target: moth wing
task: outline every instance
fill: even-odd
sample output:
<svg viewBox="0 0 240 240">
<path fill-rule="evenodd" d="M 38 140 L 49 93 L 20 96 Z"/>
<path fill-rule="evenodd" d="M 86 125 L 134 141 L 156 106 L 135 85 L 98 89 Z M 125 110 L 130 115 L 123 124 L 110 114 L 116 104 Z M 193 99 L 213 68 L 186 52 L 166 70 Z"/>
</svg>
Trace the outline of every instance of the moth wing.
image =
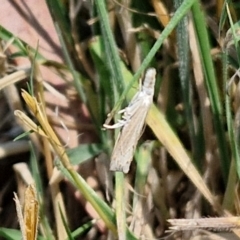
<svg viewBox="0 0 240 240">
<path fill-rule="evenodd" d="M 149 106 L 148 106 L 141 104 L 141 101 L 140 101 L 136 104 L 133 115 L 131 117 L 129 122 L 124 125 L 120 133 L 119 134 L 114 147 L 111 160 L 110 166 L 110 170 L 113 171 L 121 171 L 125 173 L 129 172 L 130 165 L 139 139 L 141 135 L 146 116 L 148 112 L 150 104 Z"/>
</svg>

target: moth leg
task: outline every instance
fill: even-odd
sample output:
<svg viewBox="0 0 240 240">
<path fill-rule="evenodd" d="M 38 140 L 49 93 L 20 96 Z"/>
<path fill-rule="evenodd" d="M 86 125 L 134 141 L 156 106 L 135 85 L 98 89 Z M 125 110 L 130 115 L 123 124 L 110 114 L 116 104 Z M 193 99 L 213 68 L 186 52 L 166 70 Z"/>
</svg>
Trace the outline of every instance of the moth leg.
<svg viewBox="0 0 240 240">
<path fill-rule="evenodd" d="M 121 114 L 126 112 L 127 108 L 127 107 L 123 109 L 122 108 L 119 112 L 118 110 L 118 114 Z"/>
<path fill-rule="evenodd" d="M 119 124 L 117 123 L 113 125 L 103 124 L 103 127 L 106 129 L 114 129 L 118 127 L 117 125 Z"/>
<path fill-rule="evenodd" d="M 125 123 L 119 123 L 119 122 L 113 125 L 109 125 L 105 124 L 102 126 L 107 129 L 114 129 L 119 128 L 123 126 L 124 126 Z"/>
<path fill-rule="evenodd" d="M 119 128 L 125 125 L 127 121 L 125 120 L 118 120 L 118 122 L 112 125 L 110 125 L 104 124 L 103 127 L 107 129 L 114 129 Z"/>
<path fill-rule="evenodd" d="M 131 114 L 132 110 L 132 107 L 131 106 L 127 106 L 127 107 L 119 111 L 118 114 L 123 114 L 123 116 L 127 116 Z"/>
<path fill-rule="evenodd" d="M 122 119 L 119 119 L 116 124 L 110 125 L 104 124 L 103 127 L 107 129 L 114 129 L 119 128 L 123 126 L 128 122 L 129 122 L 131 115 L 131 108 L 129 107 L 127 107 L 123 109 L 118 112 L 118 114 L 123 114 L 122 117 Z"/>
</svg>

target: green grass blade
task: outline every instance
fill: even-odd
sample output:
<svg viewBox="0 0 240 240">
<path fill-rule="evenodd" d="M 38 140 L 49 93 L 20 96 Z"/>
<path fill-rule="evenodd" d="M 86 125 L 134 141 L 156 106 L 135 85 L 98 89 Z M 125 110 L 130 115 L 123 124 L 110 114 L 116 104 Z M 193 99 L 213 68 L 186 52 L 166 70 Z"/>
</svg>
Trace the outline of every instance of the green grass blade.
<svg viewBox="0 0 240 240">
<path fill-rule="evenodd" d="M 58 26 L 61 31 L 62 36 L 69 52 L 74 52 L 72 51 L 74 47 L 72 38 L 70 20 L 69 22 L 68 15 L 68 10 L 67 5 L 63 5 L 65 4 L 61 1 L 59 0 L 46 0 L 46 2 L 54 23 Z"/>
<path fill-rule="evenodd" d="M 99 154 L 104 151 L 103 145 L 101 144 L 82 144 L 78 146 L 78 147 L 66 150 L 66 153 L 68 156 L 72 165 L 77 165 L 82 163 L 90 159 L 95 157 Z"/>
<path fill-rule="evenodd" d="M 188 18 L 186 15 L 179 23 L 177 26 L 177 45 L 178 49 L 179 67 L 178 66 L 182 93 L 184 106 L 184 110 L 187 122 L 187 126 L 189 130 L 189 135 L 192 147 L 193 156 L 193 160 L 201 167 L 200 158 L 200 154 L 202 149 L 200 148 L 201 144 L 200 144 L 197 136 L 197 132 L 196 128 L 197 124 L 194 124 L 193 108 L 192 101 L 192 94 L 190 74 L 190 70 L 189 68 L 190 64 L 189 53 L 190 55 L 189 46 L 188 21 Z M 176 9 L 179 8 L 183 1 L 184 0 L 175 0 L 174 3 Z"/>
<path fill-rule="evenodd" d="M 21 231 L 15 229 L 1 228 L 0 229 L 0 236 L 7 240 L 11 240 L 22 239 L 22 235 Z"/>
<path fill-rule="evenodd" d="M 12 54 L 12 57 L 16 56 L 17 58 L 18 54 L 20 56 L 28 56 L 29 52 L 33 54 L 35 54 L 36 52 L 35 48 L 34 48 L 30 46 L 24 41 L 14 35 L 2 26 L 0 24 L 0 39 L 4 40 L 7 42 L 11 41 L 13 38 L 13 40 L 12 44 L 21 51 L 17 54 Z M 43 60 L 45 59 L 41 54 L 37 52 L 36 56 L 36 59 L 39 60 Z"/>
<path fill-rule="evenodd" d="M 120 59 L 117 51 L 117 47 L 115 42 L 114 39 L 110 25 L 108 17 L 108 13 L 106 9 L 105 1 L 101 0 L 96 0 L 95 2 L 97 10 L 99 15 L 98 15 L 100 19 L 100 24 L 105 50 L 106 57 L 107 59 L 107 67 L 109 68 L 111 75 L 116 87 L 119 95 L 123 90 L 124 86 L 124 81 L 120 65 Z M 114 101 L 115 99 L 114 103 L 118 97 L 118 95 L 116 95 Z"/>
<path fill-rule="evenodd" d="M 102 43 L 102 37 L 97 37 L 90 43 L 89 47 L 90 53 L 96 69 L 97 74 L 98 72 L 99 84 L 98 97 L 99 109 L 99 113 L 98 117 L 100 122 L 103 123 L 106 117 L 106 111 L 107 113 L 106 106 L 106 101 L 110 101 L 110 106 L 111 108 L 111 103 L 113 104 L 115 103 L 112 103 L 111 99 L 114 99 L 114 94 L 112 90 L 112 85 L 111 85 L 109 80 L 110 78 L 110 74 L 108 70 L 105 66 L 106 62 L 104 60 L 102 52 Z M 101 135 L 102 131 L 100 131 Z"/>
<path fill-rule="evenodd" d="M 118 238 L 121 239 L 126 239 L 126 214 L 125 195 L 125 189 L 124 174 L 121 172 L 116 172 L 115 175 L 115 193 L 116 203 L 116 207 L 115 212 L 116 210 L 116 218 L 118 233 Z"/>
<path fill-rule="evenodd" d="M 75 238 L 76 238 L 80 236 L 86 232 L 86 231 L 90 230 L 96 220 L 92 220 L 88 222 L 78 228 L 72 232 L 72 237 Z"/>
<path fill-rule="evenodd" d="M 66 219 L 65 218 L 61 208 L 60 205 L 58 207 L 60 212 L 61 218 L 62 221 L 66 232 L 68 236 L 68 239 L 70 240 L 74 240 L 73 235 L 72 237 L 71 231 L 69 227 Z"/>
<path fill-rule="evenodd" d="M 201 8 L 198 1 L 193 6 L 192 10 L 193 12 L 193 18 L 196 31 L 198 38 L 199 45 L 203 68 L 206 81 L 207 88 L 210 100 L 212 110 L 213 114 L 213 120 L 216 131 L 218 145 L 219 147 L 220 156 L 222 173 L 223 173 L 224 182 L 227 183 L 227 181 L 229 170 L 229 157 L 227 149 L 227 143 L 225 138 L 225 134 L 223 126 L 223 121 L 222 117 L 223 115 L 223 111 L 216 81 L 216 77 L 214 72 L 214 68 L 212 60 L 210 53 L 210 46 L 209 42 L 208 35 L 205 23 L 205 18 Z"/>
</svg>

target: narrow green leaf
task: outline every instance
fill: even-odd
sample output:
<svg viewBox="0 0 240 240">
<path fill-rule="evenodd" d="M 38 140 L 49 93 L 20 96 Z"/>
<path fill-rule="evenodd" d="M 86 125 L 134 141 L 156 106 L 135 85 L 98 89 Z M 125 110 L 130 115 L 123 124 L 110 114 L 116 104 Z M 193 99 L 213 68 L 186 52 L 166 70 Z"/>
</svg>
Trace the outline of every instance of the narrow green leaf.
<svg viewBox="0 0 240 240">
<path fill-rule="evenodd" d="M 105 1 L 101 0 L 96 0 L 95 2 L 97 10 L 99 15 L 98 15 L 100 19 L 100 25 L 105 49 L 105 53 L 108 64 L 107 65 L 111 74 L 112 78 L 112 79 L 116 85 L 118 92 L 118 94 L 122 92 L 124 87 L 123 82 L 124 84 L 124 81 L 120 65 L 120 59 L 117 51 L 117 47 L 115 42 L 114 39 L 110 25 L 108 17 L 108 12 L 106 9 Z M 118 96 L 115 96 L 115 102 Z"/>
<path fill-rule="evenodd" d="M 21 231 L 15 229 L 5 228 L 0 228 L 0 236 L 7 240 L 11 240 L 22 239 L 22 235 Z"/>
<path fill-rule="evenodd" d="M 211 105 L 212 110 L 213 114 L 213 120 L 216 131 L 218 145 L 220 154 L 221 166 L 225 184 L 227 181 L 229 170 L 229 157 L 223 124 L 223 111 L 220 98 L 217 84 L 217 80 L 215 75 L 214 68 L 210 52 L 210 47 L 208 35 L 205 22 L 205 18 L 200 5 L 197 1 L 193 6 L 192 10 L 194 14 L 192 14 L 196 31 L 198 38 L 199 45 L 202 62 L 206 83 Z"/>
<path fill-rule="evenodd" d="M 68 236 L 68 239 L 70 240 L 74 240 L 74 238 L 72 236 L 71 231 L 68 225 L 67 221 L 64 217 L 62 210 L 60 206 L 58 206 L 60 212 L 61 218 L 62 221 L 66 232 Z"/>
<path fill-rule="evenodd" d="M 78 147 L 66 150 L 66 152 L 69 157 L 71 164 L 76 165 L 80 164 L 88 160 L 89 159 L 94 157 L 100 153 L 103 152 L 104 149 L 102 144 L 82 144 L 78 146 Z"/>
</svg>

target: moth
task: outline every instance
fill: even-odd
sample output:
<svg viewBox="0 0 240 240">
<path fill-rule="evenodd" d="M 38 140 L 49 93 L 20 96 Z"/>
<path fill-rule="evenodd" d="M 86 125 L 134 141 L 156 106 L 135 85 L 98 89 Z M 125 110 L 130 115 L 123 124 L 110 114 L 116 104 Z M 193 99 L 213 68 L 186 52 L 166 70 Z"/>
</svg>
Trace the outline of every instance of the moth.
<svg viewBox="0 0 240 240">
<path fill-rule="evenodd" d="M 156 75 L 156 70 L 153 68 L 149 68 L 146 72 L 143 83 L 140 87 L 140 89 L 135 95 L 129 104 L 126 108 L 119 111 L 118 114 L 123 114 L 121 119 L 113 125 L 109 125 L 105 124 L 103 126 L 107 129 L 113 129 L 117 128 L 122 127 L 120 132 L 115 143 L 111 158 L 110 169 L 112 171 L 120 171 L 126 173 L 128 173 L 133 156 L 139 139 L 142 133 L 146 117 L 153 100 L 154 90 Z"/>
</svg>

